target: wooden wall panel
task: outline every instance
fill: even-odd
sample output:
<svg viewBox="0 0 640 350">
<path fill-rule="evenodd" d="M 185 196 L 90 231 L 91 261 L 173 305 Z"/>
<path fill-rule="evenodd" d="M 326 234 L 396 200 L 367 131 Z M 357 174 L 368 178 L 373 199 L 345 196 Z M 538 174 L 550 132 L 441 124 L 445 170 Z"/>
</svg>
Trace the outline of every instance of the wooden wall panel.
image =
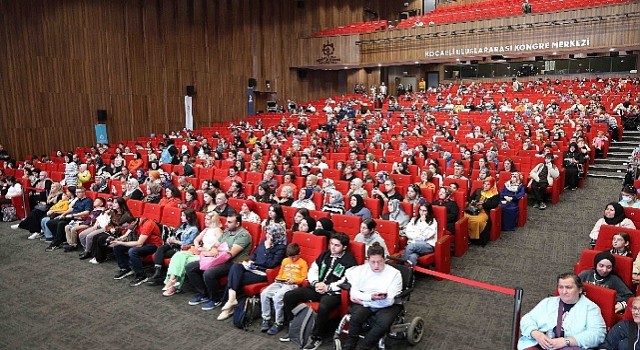
<svg viewBox="0 0 640 350">
<path fill-rule="evenodd" d="M 302 80 L 292 68 L 303 45 L 299 40 L 314 31 L 362 20 L 365 0 L 350 1 L 334 0 L 305 1 L 302 9 L 295 0 L 60 0 L 0 0 L 0 40 L 5 48 L 0 54 L 0 143 L 18 157 L 34 153 L 48 153 L 54 149 L 69 149 L 93 144 L 96 109 L 107 109 L 110 141 L 129 139 L 152 132 L 158 133 L 181 128 L 183 121 L 183 98 L 186 85 L 195 85 L 197 94 L 194 99 L 195 127 L 245 117 L 246 109 L 245 95 L 247 79 L 255 77 L 262 86 L 268 78 L 282 103 L 288 98 L 300 101 L 336 94 L 346 88 L 339 83 L 339 72 L 311 71 Z"/>
</svg>

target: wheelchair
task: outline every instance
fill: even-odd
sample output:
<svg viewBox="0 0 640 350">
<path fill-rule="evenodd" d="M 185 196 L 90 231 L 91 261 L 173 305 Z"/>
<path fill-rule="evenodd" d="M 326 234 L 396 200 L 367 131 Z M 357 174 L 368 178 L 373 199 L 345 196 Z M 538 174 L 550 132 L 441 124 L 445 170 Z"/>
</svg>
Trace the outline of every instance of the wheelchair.
<svg viewBox="0 0 640 350">
<path fill-rule="evenodd" d="M 407 315 L 406 309 L 404 305 L 409 299 L 414 286 L 415 278 L 413 268 L 402 263 L 394 263 L 387 262 L 387 264 L 397 269 L 401 272 L 403 283 L 402 291 L 396 298 L 396 304 L 402 305 L 402 309 L 396 317 L 387 334 L 378 341 L 378 349 L 385 349 L 385 341 L 387 338 L 391 339 L 406 340 L 411 346 L 416 345 L 421 341 L 425 331 L 424 326 L 424 320 L 420 317 L 414 317 L 409 321 Z M 334 350 L 342 350 L 342 336 L 348 333 L 348 325 L 351 318 L 351 314 L 347 313 L 340 321 L 339 325 L 334 333 L 333 340 Z M 368 321 L 363 326 L 363 332 L 366 333 L 371 327 Z M 401 262 L 400 258 L 395 260 Z M 364 337 L 361 333 L 360 338 Z M 371 318 L 375 318 L 374 314 Z"/>
</svg>

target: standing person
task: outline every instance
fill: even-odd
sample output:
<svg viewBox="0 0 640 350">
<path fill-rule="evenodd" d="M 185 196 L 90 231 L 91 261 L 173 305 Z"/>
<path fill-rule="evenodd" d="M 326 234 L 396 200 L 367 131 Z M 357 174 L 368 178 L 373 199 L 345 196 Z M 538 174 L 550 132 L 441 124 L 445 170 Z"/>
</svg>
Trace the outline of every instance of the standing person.
<svg viewBox="0 0 640 350">
<path fill-rule="evenodd" d="M 349 335 L 342 349 L 346 350 L 363 349 L 372 349 L 377 346 L 378 341 L 385 335 L 402 309 L 401 305 L 395 303 L 395 299 L 402 291 L 403 283 L 401 273 L 395 268 L 385 264 L 385 251 L 381 246 L 374 244 L 367 249 L 368 259 L 366 263 L 349 269 L 345 274 L 350 284 L 350 299 L 352 303 L 349 310 L 351 315 L 349 323 Z M 360 334 L 366 321 L 374 314 L 376 321 L 371 324 L 371 328 L 361 341 Z"/>
<path fill-rule="evenodd" d="M 316 321 L 309 344 L 305 345 L 304 349 L 315 350 L 322 345 L 322 335 L 327 326 L 329 314 L 332 310 L 339 306 L 341 302 L 340 289 L 339 285 L 344 282 L 346 270 L 358 264 L 352 254 L 348 252 L 349 238 L 345 233 L 336 233 L 330 238 L 329 249 L 323 252 L 312 264 L 309 270 L 307 279 L 309 283 L 308 287 L 298 288 L 287 292 L 284 297 L 285 320 L 293 320 L 292 309 L 301 302 L 320 301 Z M 289 336 L 279 339 L 285 342 L 290 341 Z"/>
<path fill-rule="evenodd" d="M 553 154 L 549 153 L 544 156 L 544 162 L 537 165 L 530 171 L 531 185 L 531 192 L 535 201 L 534 208 L 538 208 L 542 210 L 546 209 L 547 195 L 547 187 L 552 186 L 554 181 L 559 175 L 559 169 L 552 163 L 553 159 Z"/>
<path fill-rule="evenodd" d="M 565 168 L 565 189 L 576 190 L 578 186 L 580 175 L 580 170 L 584 163 L 584 155 L 578 149 L 578 144 L 574 142 L 569 145 L 568 150 L 563 153 L 563 164 Z"/>
<path fill-rule="evenodd" d="M 606 326 L 599 307 L 593 302 L 583 295 L 584 288 L 581 279 L 573 273 L 563 273 L 557 277 L 557 289 L 559 296 L 545 298 L 528 313 L 523 316 L 520 323 L 521 336 L 518 342 L 517 350 L 552 349 L 559 349 L 570 346 L 584 348 L 595 348 L 605 340 Z"/>
<path fill-rule="evenodd" d="M 201 270 L 199 261 L 192 262 L 186 265 L 186 274 L 189 280 L 197 292 L 196 296 L 188 304 L 193 306 L 203 304 L 201 309 L 206 311 L 211 310 L 220 305 L 222 300 L 221 287 L 217 279 L 227 276 L 234 263 L 247 259 L 251 250 L 252 244 L 252 238 L 248 231 L 241 226 L 242 220 L 239 214 L 227 217 L 226 224 L 226 228 L 222 235 L 209 251 L 212 256 L 216 256 L 219 254 L 228 254 L 228 260 L 225 262 L 210 268 L 205 271 Z M 226 243 L 229 248 L 229 252 L 219 252 L 218 249 L 222 243 Z"/>
<path fill-rule="evenodd" d="M 275 281 L 260 293 L 262 317 L 262 320 L 260 328 L 262 332 L 267 332 L 268 335 L 274 335 L 284 329 L 284 295 L 289 291 L 298 287 L 304 280 L 307 276 L 308 269 L 308 265 L 305 260 L 300 258 L 300 246 L 296 243 L 290 243 L 286 249 L 286 258 L 282 261 L 279 272 L 275 279 Z M 272 313 L 271 315 L 272 303 L 275 316 L 275 321 L 271 324 Z"/>
<path fill-rule="evenodd" d="M 510 180 L 506 182 L 500 192 L 502 211 L 502 231 L 515 231 L 519 215 L 519 201 L 525 196 L 525 189 L 522 183 L 522 174 L 515 172 L 511 174 Z"/>
</svg>

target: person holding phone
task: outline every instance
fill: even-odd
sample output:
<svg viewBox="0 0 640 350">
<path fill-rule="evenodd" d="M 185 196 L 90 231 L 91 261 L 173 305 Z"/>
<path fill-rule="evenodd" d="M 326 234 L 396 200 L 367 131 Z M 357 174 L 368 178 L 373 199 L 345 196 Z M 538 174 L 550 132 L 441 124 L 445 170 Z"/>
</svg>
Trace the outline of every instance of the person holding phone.
<svg viewBox="0 0 640 350">
<path fill-rule="evenodd" d="M 367 250 L 368 259 L 366 263 L 347 270 L 346 277 L 351 286 L 350 295 L 351 304 L 349 310 L 351 317 L 349 324 L 349 336 L 341 349 L 345 350 L 360 349 L 371 349 L 375 347 L 380 339 L 385 335 L 402 309 L 401 305 L 395 303 L 395 298 L 402 292 L 402 277 L 400 271 L 385 263 L 385 249 L 377 243 L 373 243 Z M 364 324 L 373 314 L 377 318 L 359 345 L 361 331 Z"/>
</svg>

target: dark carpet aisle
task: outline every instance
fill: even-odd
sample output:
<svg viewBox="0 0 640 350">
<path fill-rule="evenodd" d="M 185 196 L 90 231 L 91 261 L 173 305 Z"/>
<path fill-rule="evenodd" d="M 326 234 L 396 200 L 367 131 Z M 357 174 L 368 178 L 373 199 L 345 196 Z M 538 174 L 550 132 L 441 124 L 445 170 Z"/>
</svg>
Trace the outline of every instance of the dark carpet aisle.
<svg viewBox="0 0 640 350">
<path fill-rule="evenodd" d="M 128 287 L 128 281 L 111 280 L 117 269 L 113 261 L 96 266 L 77 259 L 77 254 L 58 251 L 45 253 L 45 242 L 27 240 L 25 231 L 11 230 L 8 223 L 0 223 L 0 323 L 0 349 L 233 349 L 239 346 L 244 350 L 271 349 L 295 349 L 294 345 L 280 343 L 277 338 L 260 333 L 256 324 L 249 333 L 233 327 L 230 320 L 221 322 L 216 320 L 219 310 L 205 312 L 186 304 L 193 294 L 188 288 L 185 293 L 168 298 L 162 296 L 159 287 Z M 484 248 L 472 247 L 464 257 L 453 259 L 452 274 L 507 287 L 524 287 L 523 312 L 527 312 L 542 298 L 553 292 L 556 276 L 561 272 L 572 271 L 581 251 L 588 246 L 588 234 L 607 202 L 618 199 L 620 180 L 589 178 L 586 188 L 564 193 L 559 204 L 542 211 L 529 207 L 529 220 L 526 226 L 513 233 L 503 233 L 500 239 Z M 513 297 L 445 281 L 435 281 L 432 277 L 420 276 L 408 307 L 409 316 L 422 316 L 426 321 L 426 336 L 416 349 L 509 349 Z M 393 341 L 389 344 L 392 349 L 412 348 L 404 342 Z M 332 344 L 327 340 L 321 349 L 330 349 Z"/>
</svg>

